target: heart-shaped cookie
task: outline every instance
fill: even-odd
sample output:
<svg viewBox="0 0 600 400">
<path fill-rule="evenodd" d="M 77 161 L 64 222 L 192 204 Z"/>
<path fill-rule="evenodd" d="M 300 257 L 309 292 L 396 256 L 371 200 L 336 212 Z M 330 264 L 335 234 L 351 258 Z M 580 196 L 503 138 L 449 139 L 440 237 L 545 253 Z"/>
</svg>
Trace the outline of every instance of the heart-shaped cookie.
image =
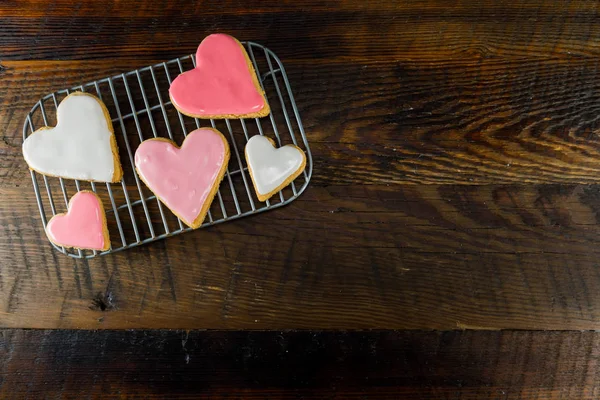
<svg viewBox="0 0 600 400">
<path fill-rule="evenodd" d="M 123 175 L 110 116 L 104 104 L 97 97 L 81 92 L 75 92 L 65 98 L 59 105 L 57 111 L 57 125 L 53 127 L 43 127 L 32 133 L 24 142 L 22 148 L 24 158 L 31 169 L 42 174 L 51 176 L 99 182 L 119 182 Z"/>
<path fill-rule="evenodd" d="M 104 209 L 101 201 L 95 193 L 88 191 L 81 191 L 76 194 L 70 199 L 67 213 L 55 215 L 48 223 L 46 227 L 46 232 L 49 240 L 55 244 L 60 246 L 104 251 L 110 249 L 110 241 Z"/>
<path fill-rule="evenodd" d="M 270 111 L 269 107 L 251 62 L 243 46 L 233 37 L 223 34 L 212 34 L 205 38 L 198 47 L 196 54 L 196 67 L 178 76 L 172 83 L 169 89 L 170 98 L 173 104 L 181 113 L 196 118 L 249 118 L 262 117 L 268 115 Z"/>
<path fill-rule="evenodd" d="M 277 149 L 273 140 L 264 136 L 257 135 L 250 138 L 245 148 L 245 155 L 250 173 L 259 201 L 265 201 L 292 182 L 296 177 L 302 173 L 306 165 L 306 157 L 303 151 L 295 145 L 286 145 Z"/>
<path fill-rule="evenodd" d="M 190 227 L 196 228 L 201 225 L 210 206 L 226 170 L 230 156 L 229 146 L 227 140 L 218 130 L 210 128 L 199 128 L 190 133 L 179 148 L 172 141 L 162 138 L 149 139 L 141 143 L 135 154 L 135 161 L 136 169 L 141 179 L 160 200 L 177 216 Z"/>
</svg>

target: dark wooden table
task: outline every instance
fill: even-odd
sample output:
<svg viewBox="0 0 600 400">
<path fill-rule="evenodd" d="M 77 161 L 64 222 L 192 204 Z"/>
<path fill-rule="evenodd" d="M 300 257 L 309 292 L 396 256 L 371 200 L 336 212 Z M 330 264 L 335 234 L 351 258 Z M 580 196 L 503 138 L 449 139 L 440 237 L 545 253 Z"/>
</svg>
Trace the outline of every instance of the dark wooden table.
<svg viewBox="0 0 600 400">
<path fill-rule="evenodd" d="M 156 397 L 367 397 L 477 399 L 597 399 L 600 395 L 600 300 L 600 71 L 600 4 L 593 1 L 343 1 L 214 2 L 158 1 L 2 0 L 0 10 L 0 328 L 0 396 L 37 398 Z M 285 65 L 310 142 L 315 165 L 310 187 L 296 202 L 284 208 L 89 261 L 73 260 L 53 251 L 44 234 L 21 148 L 24 116 L 42 94 L 191 53 L 206 34 L 220 31 L 264 44 L 278 54 Z"/>
</svg>

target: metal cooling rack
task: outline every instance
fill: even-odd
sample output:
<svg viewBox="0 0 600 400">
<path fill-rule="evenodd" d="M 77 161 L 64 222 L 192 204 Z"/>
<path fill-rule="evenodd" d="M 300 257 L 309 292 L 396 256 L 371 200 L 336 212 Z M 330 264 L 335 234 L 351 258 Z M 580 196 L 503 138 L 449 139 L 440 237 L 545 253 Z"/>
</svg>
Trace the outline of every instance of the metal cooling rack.
<svg viewBox="0 0 600 400">
<path fill-rule="evenodd" d="M 192 230 L 171 213 L 141 182 L 133 166 L 135 149 L 145 139 L 162 136 L 174 140 L 180 146 L 187 133 L 203 125 L 217 128 L 227 136 L 232 153 L 228 169 L 201 228 L 259 213 L 283 206 L 295 200 L 307 187 L 312 174 L 312 157 L 296 104 L 282 63 L 272 51 L 257 43 L 243 42 L 261 82 L 271 109 L 271 114 L 263 118 L 230 120 L 201 120 L 188 117 L 178 112 L 169 100 L 168 86 L 177 75 L 195 66 L 195 55 L 190 55 L 95 81 L 68 89 L 60 90 L 45 96 L 36 103 L 28 114 L 23 129 L 24 139 L 41 126 L 56 126 L 56 110 L 62 98 L 74 91 L 90 92 L 104 101 L 110 113 L 119 146 L 121 159 L 125 174 L 121 183 L 94 183 L 50 177 L 30 171 L 37 203 L 44 228 L 51 217 L 61 212 L 66 212 L 69 199 L 77 191 L 90 189 L 100 196 L 105 207 L 112 245 L 111 249 L 103 252 L 71 249 L 52 244 L 59 252 L 75 258 L 90 258 L 127 249 Z M 254 134 L 266 135 L 275 139 L 279 146 L 292 143 L 303 149 L 308 157 L 305 171 L 286 188 L 266 202 L 259 202 L 255 194 L 244 156 L 244 144 Z"/>
</svg>

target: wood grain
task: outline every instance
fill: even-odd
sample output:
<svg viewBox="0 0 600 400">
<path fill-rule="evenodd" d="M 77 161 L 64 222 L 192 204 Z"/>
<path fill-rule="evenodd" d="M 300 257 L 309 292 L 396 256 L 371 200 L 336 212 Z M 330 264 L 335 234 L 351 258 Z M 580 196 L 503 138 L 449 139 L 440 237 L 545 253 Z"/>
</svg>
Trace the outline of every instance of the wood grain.
<svg viewBox="0 0 600 400">
<path fill-rule="evenodd" d="M 340 328 L 451 329 L 467 327 L 486 329 L 598 329 L 599 312 L 598 237 L 600 192 L 596 186 L 447 186 L 419 185 L 399 188 L 383 186 L 350 186 L 312 187 L 297 201 L 281 210 L 194 232 L 121 253 L 87 261 L 72 260 L 52 251 L 36 218 L 21 217 L 37 213 L 34 199 L 16 201 L 21 189 L 2 190 L 0 249 L 4 262 L 0 280 L 0 312 L 3 327 L 118 328 L 216 328 L 239 329 Z"/>
<path fill-rule="evenodd" d="M 487 61 L 483 62 L 468 61 L 422 65 L 414 62 L 365 64 L 354 66 L 338 63 L 314 66 L 303 63 L 285 63 L 309 137 L 315 161 L 314 183 L 318 185 L 349 184 L 395 184 L 412 183 L 447 184 L 600 183 L 600 148 L 596 115 L 600 110 L 600 81 L 595 60 L 582 59 L 573 61 L 549 60 L 526 62 Z M 0 185 L 8 185 L 28 179 L 21 152 L 23 116 L 42 95 L 69 85 L 78 85 L 106 75 L 111 75 L 158 61 L 122 60 L 118 62 L 7 62 L 0 88 L 5 93 L 0 112 L 0 127 L 5 133 L 0 149 L 6 161 L 0 167 Z M 242 135 L 241 126 L 235 125 L 236 133 Z"/>
<path fill-rule="evenodd" d="M 5 362 L 0 365 L 0 396 L 14 398 L 134 398 L 157 399 L 186 398 L 325 398 L 482 399 L 597 399 L 600 394 L 598 385 L 600 334 L 593 332 L 472 332 L 467 331 L 439 332 L 246 332 L 148 331 L 113 332 L 4 330 L 0 332 L 0 354 Z"/>
<path fill-rule="evenodd" d="M 175 0 L 98 2 L 78 0 L 4 0 L 0 2 L 0 322 L 1 328 L 80 328 L 84 331 L 0 329 L 0 398 L 280 398 L 599 399 L 600 264 L 600 143 L 598 138 L 600 10 L 597 2 L 428 0 L 420 2 L 297 1 L 191 2 Z M 88 261 L 70 259 L 53 251 L 45 237 L 21 150 L 24 116 L 43 94 L 192 53 L 203 36 L 216 31 L 265 44 L 283 59 L 313 153 L 314 174 L 308 190 L 288 207 Z M 123 330 L 131 328 L 169 328 L 161 331 Z M 123 191 L 115 190 L 116 202 L 122 202 Z M 370 329 L 415 329 L 411 331 L 376 331 Z M 132 226 L 124 224 L 125 235 L 133 235 Z M 349 332 L 329 329 L 369 329 Z"/>
<path fill-rule="evenodd" d="M 181 15 L 181 1 L 95 3 L 75 0 L 4 0 L 0 5 L 0 260 L 0 327 L 40 328 L 323 329 L 335 328 L 486 329 L 598 329 L 600 276 L 598 272 L 600 181 L 598 41 L 598 4 L 579 0 L 559 3 L 547 0 L 504 2 L 491 1 L 359 2 L 346 0 L 328 4 L 312 1 L 299 5 L 292 2 L 222 2 L 217 6 L 199 1 Z M 309 139 L 314 161 L 314 175 L 308 190 L 294 204 L 276 211 L 90 261 L 72 260 L 52 251 L 46 240 L 21 152 L 23 116 L 43 94 L 193 52 L 204 34 L 213 32 L 226 32 L 265 44 L 279 55 L 285 65 Z"/>
<path fill-rule="evenodd" d="M 79 0 L 65 0 L 48 2 L 36 1 L 17 5 L 11 0 L 0 5 L 4 29 L 12 34 L 3 38 L 3 57 L 7 59 L 94 59 L 110 57 L 153 57 L 167 59 L 179 56 L 181 47 L 192 52 L 205 32 L 226 32 L 241 39 L 264 42 L 286 59 L 322 59 L 340 58 L 348 60 L 371 59 L 461 59 L 472 54 L 482 58 L 498 56 L 507 57 L 560 57 L 599 56 L 598 42 L 600 30 L 596 23 L 599 11 L 595 3 L 583 0 L 557 3 L 550 0 L 520 1 L 510 4 L 487 0 L 474 4 L 467 0 L 455 1 L 450 8 L 444 0 L 430 0 L 424 3 L 373 1 L 358 6 L 356 1 L 341 1 L 329 5 L 314 1 L 297 6 L 290 2 L 252 2 L 255 6 L 230 2 L 218 6 L 200 2 L 191 7 L 187 2 L 160 1 L 142 7 L 121 1 L 104 7 Z"/>
</svg>

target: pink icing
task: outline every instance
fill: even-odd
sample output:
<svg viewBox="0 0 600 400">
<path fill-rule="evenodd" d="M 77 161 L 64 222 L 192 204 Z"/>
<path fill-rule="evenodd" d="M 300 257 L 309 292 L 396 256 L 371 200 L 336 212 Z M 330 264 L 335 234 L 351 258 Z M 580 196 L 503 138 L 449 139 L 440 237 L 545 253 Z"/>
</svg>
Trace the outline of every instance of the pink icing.
<svg viewBox="0 0 600 400">
<path fill-rule="evenodd" d="M 147 140 L 141 143 L 135 154 L 135 163 L 137 171 L 148 186 L 167 206 L 184 220 L 190 226 L 198 216 L 213 186 L 226 159 L 227 148 L 221 134 L 209 128 L 200 128 L 190 133 L 184 141 L 182 147 L 178 148 L 169 142 L 158 140 Z"/>
<path fill-rule="evenodd" d="M 105 247 L 104 232 L 104 223 L 101 205 L 97 197 L 93 193 L 85 192 L 79 192 L 72 197 L 69 203 L 68 212 L 65 214 L 59 214 L 52 218 L 47 225 L 46 231 L 52 242 L 62 246 L 89 249 L 101 250 Z"/>
<path fill-rule="evenodd" d="M 196 68 L 179 75 L 172 83 L 169 90 L 171 99 L 180 110 L 188 114 L 203 116 L 230 115 L 239 115 L 255 113 L 261 110 L 265 104 L 265 100 L 254 84 L 244 51 L 240 45 L 233 37 L 223 34 L 212 34 L 205 38 L 199 46 L 196 55 Z"/>
</svg>

